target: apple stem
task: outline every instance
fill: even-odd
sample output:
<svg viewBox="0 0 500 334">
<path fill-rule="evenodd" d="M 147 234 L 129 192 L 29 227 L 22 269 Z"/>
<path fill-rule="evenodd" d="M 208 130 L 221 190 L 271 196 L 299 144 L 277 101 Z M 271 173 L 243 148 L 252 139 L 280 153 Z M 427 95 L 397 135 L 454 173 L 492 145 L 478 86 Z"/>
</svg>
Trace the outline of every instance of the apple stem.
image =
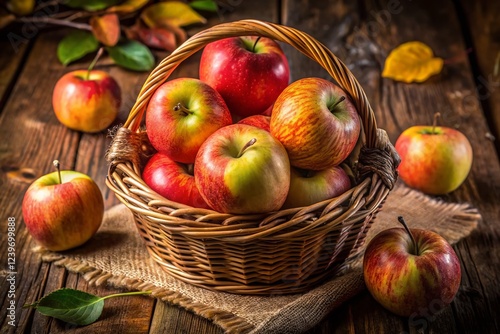
<svg viewBox="0 0 500 334">
<path fill-rule="evenodd" d="M 257 44 L 261 38 L 263 36 L 259 36 L 254 43 L 252 48 L 252 52 L 255 53 L 255 49 Z"/>
<path fill-rule="evenodd" d="M 60 168 L 60 164 L 58 160 L 54 160 L 53 163 L 53 164 L 57 170 L 58 173 L 59 183 L 62 184 L 62 180 Z"/>
<path fill-rule="evenodd" d="M 333 111 L 337 105 L 341 103 L 341 102 L 345 100 L 345 96 L 341 96 L 338 101 L 333 104 L 329 109 L 331 111 Z"/>
<path fill-rule="evenodd" d="M 249 142 L 246 143 L 240 151 L 237 157 L 238 158 L 240 158 L 246 150 L 247 149 L 251 146 L 254 145 L 257 140 L 256 138 L 252 138 Z"/>
<path fill-rule="evenodd" d="M 438 120 L 440 116 L 441 116 L 439 112 L 436 112 L 434 115 L 433 123 L 431 133 L 434 134 L 435 134 L 435 128 L 437 125 Z"/>
<path fill-rule="evenodd" d="M 98 60 L 99 59 L 103 52 L 103 47 L 101 47 L 98 51 L 96 55 L 90 64 L 87 71 L 86 80 L 89 80 L 91 71 L 92 71 Z"/>
<path fill-rule="evenodd" d="M 418 246 L 411 231 L 407 225 L 403 217 L 402 216 L 398 216 L 398 221 L 402 224 L 409 235 L 413 244 L 414 248 L 415 255 L 419 255 L 420 254 Z"/>
<path fill-rule="evenodd" d="M 180 103 L 177 103 L 174 107 L 174 111 L 180 111 L 185 115 L 189 115 L 190 113 L 189 109 L 184 106 L 179 102 Z"/>
</svg>

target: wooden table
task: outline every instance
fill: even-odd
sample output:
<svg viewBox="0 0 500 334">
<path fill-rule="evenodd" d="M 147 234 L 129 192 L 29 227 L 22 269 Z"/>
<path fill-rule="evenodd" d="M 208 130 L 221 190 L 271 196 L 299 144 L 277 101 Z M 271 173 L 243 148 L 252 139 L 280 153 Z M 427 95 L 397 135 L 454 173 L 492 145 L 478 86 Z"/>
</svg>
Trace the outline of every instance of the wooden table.
<svg viewBox="0 0 500 334">
<path fill-rule="evenodd" d="M 499 73 L 500 41 L 500 3 L 496 1 L 413 1 L 409 0 L 371 1 L 280 1 L 270 0 L 254 1 L 234 0 L 218 15 L 214 15 L 206 26 L 244 18 L 253 18 L 281 23 L 301 29 L 325 44 L 346 63 L 365 89 L 376 113 L 379 127 L 386 129 L 393 143 L 404 129 L 415 124 L 430 123 L 435 112 L 442 112 L 442 123 L 462 130 L 471 141 L 474 151 L 474 164 L 467 181 L 456 191 L 442 198 L 447 201 L 469 202 L 478 208 L 483 218 L 476 231 L 455 246 L 463 267 L 462 288 L 454 302 L 440 314 L 417 323 L 392 315 L 377 304 L 367 292 L 363 292 L 330 315 L 309 333 L 349 332 L 368 333 L 380 332 L 487 333 L 500 333 L 500 167 L 498 158 L 500 127 L 500 77 Z M 110 140 L 105 133 L 90 135 L 72 131 L 59 124 L 52 111 L 51 94 L 56 80 L 70 70 L 88 67 L 89 58 L 66 67 L 61 66 L 56 57 L 56 45 L 69 30 L 63 29 L 42 30 L 39 26 L 20 25 L 14 31 L 23 38 L 12 45 L 5 30 L 0 37 L 0 158 L 1 261 L 0 320 L 3 333 L 23 332 L 44 333 L 70 332 L 75 333 L 219 333 L 223 331 L 209 321 L 184 310 L 147 297 L 119 298 L 108 302 L 100 321 L 86 327 L 76 328 L 20 307 L 58 288 L 71 287 L 102 295 L 113 293 L 117 289 L 89 286 L 83 278 L 54 265 L 41 262 L 38 256 L 32 253 L 33 242 L 22 223 L 21 203 L 25 190 L 34 179 L 52 170 L 52 160 L 59 159 L 64 168 L 77 170 L 89 174 L 99 183 L 107 209 L 118 202 L 114 195 L 104 184 L 107 166 L 104 156 Z M 421 84 L 404 84 L 381 78 L 381 70 L 388 52 L 401 43 L 410 40 L 421 40 L 430 46 L 438 56 L 449 59 L 442 73 Z M 7 264 L 6 227 L 9 216 L 16 218 L 16 328 L 7 325 L 8 287 L 6 279 Z M 109 71 L 123 88 L 122 122 L 135 100 L 147 74 L 125 71 L 103 60 L 99 68 Z M 328 77 L 325 72 L 290 48 L 285 47 L 290 62 L 292 79 L 308 76 Z M 196 77 L 198 54 L 184 65 L 179 75 Z M 207 26 L 189 29 L 190 34 Z M 166 54 L 157 53 L 158 60 Z"/>
</svg>

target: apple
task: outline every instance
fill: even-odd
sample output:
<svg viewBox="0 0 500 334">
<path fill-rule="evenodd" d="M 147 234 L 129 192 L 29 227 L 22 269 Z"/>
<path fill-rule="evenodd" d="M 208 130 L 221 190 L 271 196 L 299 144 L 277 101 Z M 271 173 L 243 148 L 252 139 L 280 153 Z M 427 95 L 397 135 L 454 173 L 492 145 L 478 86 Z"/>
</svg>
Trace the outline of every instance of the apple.
<svg viewBox="0 0 500 334">
<path fill-rule="evenodd" d="M 220 93 L 226 102 L 229 109 L 233 114 L 243 118 L 249 116 L 263 113 L 276 99 L 289 82 L 290 74 L 287 58 L 277 42 L 269 38 L 252 36 L 226 38 L 208 44 L 203 50 L 200 62 L 199 71 L 200 80 L 206 82 Z"/>
<path fill-rule="evenodd" d="M 115 79 L 106 72 L 98 70 L 92 70 L 102 52 L 101 48 L 87 70 L 78 70 L 67 73 L 58 80 L 54 88 L 52 96 L 52 103 L 54 112 L 59 122 L 71 129 L 84 132 L 92 133 L 99 132 L 106 129 L 113 123 L 117 116 L 120 109 L 121 101 L 121 90 Z"/>
<path fill-rule="evenodd" d="M 291 178 L 289 191 L 285 202 L 282 209 L 308 206 L 340 195 L 351 188 L 351 182 L 349 177 L 343 169 L 339 166 L 335 166 L 321 171 L 304 170 L 294 167 L 291 168 Z"/>
<path fill-rule="evenodd" d="M 264 213 L 279 210 L 287 197 L 290 181 L 290 163 L 285 149 L 278 140 L 271 136 L 269 132 L 256 127 L 244 124 L 233 124 L 220 129 L 210 136 L 202 145 L 197 155 L 194 167 L 195 181 L 202 196 L 211 208 L 219 212 L 237 214 Z"/>
<path fill-rule="evenodd" d="M 167 199 L 194 207 L 201 208 L 210 208 L 201 196 L 196 186 L 194 176 L 194 168 L 192 164 L 189 165 L 176 162 L 171 159 L 166 155 L 161 153 L 155 153 L 148 161 L 142 173 L 143 181 L 153 190 Z"/>
<path fill-rule="evenodd" d="M 197 152 L 204 141 L 219 128 L 232 124 L 231 114 L 219 93 L 207 84 L 197 79 L 191 78 L 178 78 L 162 84 L 154 93 L 151 98 L 146 111 L 146 125 L 148 137 L 152 145 L 156 150 L 169 156 L 172 160 L 188 164 L 194 163 Z"/>
<path fill-rule="evenodd" d="M 441 195 L 449 193 L 457 189 L 467 178 L 473 162 L 473 153 L 471 145 L 466 136 L 459 131 L 451 128 L 432 125 L 434 126 L 413 126 L 402 132 L 395 144 L 395 148 L 401 158 L 401 162 L 398 168 L 400 178 L 409 186 L 430 195 Z"/>
<path fill-rule="evenodd" d="M 284 145 L 288 153 L 292 165 L 307 170 L 323 170 L 338 165 L 347 158 L 356 145 L 361 129 L 361 121 L 356 109 L 351 100 L 341 88 L 329 81 L 319 78 L 303 78 L 292 83 L 280 94 L 275 103 L 272 111 L 270 128 L 271 134 Z"/>
<path fill-rule="evenodd" d="M 265 130 L 269 132 L 270 130 L 270 116 L 260 115 L 253 115 L 242 119 L 237 123 L 240 124 L 245 124 L 255 126 Z"/>
<path fill-rule="evenodd" d="M 372 296 L 384 307 L 395 314 L 406 317 L 412 315 L 418 316 L 420 312 L 425 312 L 430 309 L 435 311 L 438 306 L 438 311 L 452 302 L 459 288 L 461 279 L 461 271 L 459 259 L 453 249 L 447 241 L 437 233 L 428 230 L 418 229 L 409 229 L 402 217 L 397 217 L 405 228 L 390 228 L 379 233 L 369 242 L 364 255 L 363 265 L 364 279 L 367 287 Z"/>
<path fill-rule="evenodd" d="M 23 198 L 22 207 L 24 222 L 30 234 L 41 246 L 53 251 L 62 251 L 77 247 L 88 241 L 97 231 L 101 224 L 104 212 L 104 204 L 102 194 L 98 186 L 89 176 L 79 172 L 68 170 L 59 171 L 59 163 L 55 161 L 58 171 L 43 176 L 34 181 L 27 190 Z"/>
</svg>

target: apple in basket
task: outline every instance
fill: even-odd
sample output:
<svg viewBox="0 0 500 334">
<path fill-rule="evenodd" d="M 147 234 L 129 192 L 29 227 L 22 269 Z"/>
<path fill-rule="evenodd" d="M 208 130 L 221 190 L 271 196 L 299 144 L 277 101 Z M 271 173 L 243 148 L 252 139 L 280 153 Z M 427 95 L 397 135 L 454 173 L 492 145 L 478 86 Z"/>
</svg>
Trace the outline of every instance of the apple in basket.
<svg viewBox="0 0 500 334">
<path fill-rule="evenodd" d="M 329 81 L 319 78 L 304 78 L 292 83 L 280 94 L 275 103 L 272 111 L 270 128 L 271 134 L 284 145 L 288 153 L 292 165 L 307 170 L 323 170 L 339 164 L 349 155 L 356 145 L 361 130 L 361 121 L 356 109 L 351 100 L 341 88 Z"/>
<path fill-rule="evenodd" d="M 320 171 L 305 170 L 291 166 L 291 177 L 289 193 L 282 209 L 308 206 L 340 195 L 351 188 L 351 182 L 349 177 L 345 171 L 339 166 L 334 166 L 327 169 Z"/>
<path fill-rule="evenodd" d="M 166 155 L 161 153 L 155 153 L 149 160 L 144 168 L 142 175 L 143 181 L 153 190 L 167 199 L 194 207 L 201 208 L 209 208 L 205 201 L 201 196 L 196 186 L 194 176 L 194 168 L 193 164 L 186 164 L 175 162 Z"/>
<path fill-rule="evenodd" d="M 447 241 L 438 234 L 431 231 L 420 229 L 409 229 L 403 218 L 399 216 L 399 220 L 405 228 L 391 228 L 377 234 L 369 243 L 366 249 L 363 262 L 364 280 L 369 291 L 380 304 L 390 311 L 401 316 L 423 316 L 430 310 L 436 313 L 452 302 L 460 286 L 461 276 L 460 262 L 453 249 Z"/>
<path fill-rule="evenodd" d="M 255 126 L 265 130 L 269 132 L 270 130 L 270 116 L 262 115 L 253 115 L 245 118 L 237 122 L 240 124 L 245 124 Z"/>
<path fill-rule="evenodd" d="M 217 90 L 225 100 L 230 111 L 240 119 L 251 115 L 263 114 L 288 84 L 290 75 L 288 62 L 286 56 L 277 42 L 269 38 L 252 36 L 226 38 L 210 43 L 203 50 L 200 62 L 199 71 L 200 80 L 204 81 Z"/>
<path fill-rule="evenodd" d="M 120 109 L 121 99 L 121 91 L 117 82 L 107 72 L 96 70 L 77 70 L 68 73 L 61 77 L 57 82 L 54 88 L 52 98 L 52 103 L 54 112 L 58 120 L 67 127 L 74 130 L 91 133 L 102 131 L 111 125 L 116 118 Z"/>
<path fill-rule="evenodd" d="M 263 213 L 279 210 L 287 197 L 290 181 L 290 163 L 285 149 L 278 140 L 271 136 L 269 132 L 256 127 L 244 124 L 234 124 L 220 129 L 210 136 L 201 147 L 196 158 L 194 172 L 196 183 L 203 198 L 214 210 L 225 213 L 240 214 Z"/>
<path fill-rule="evenodd" d="M 207 84 L 197 79 L 189 78 L 179 78 L 167 82 L 158 87 L 152 96 L 148 105 L 145 118 L 148 137 L 152 145 L 156 150 L 165 154 L 175 161 L 188 164 L 194 163 L 197 152 L 203 142 L 216 130 L 232 123 L 231 115 L 224 101 L 218 92 Z"/>
<path fill-rule="evenodd" d="M 446 127 L 436 126 L 436 121 L 440 114 L 436 114 L 434 125 L 430 126 L 414 126 L 405 130 L 396 141 L 395 148 L 401 158 L 401 162 L 398 168 L 399 176 L 409 186 L 431 195 L 439 195 L 446 194 L 455 190 L 465 181 L 471 168 L 473 160 L 473 153 L 471 145 L 466 136 L 457 130 Z"/>
<path fill-rule="evenodd" d="M 96 233 L 101 224 L 104 212 L 104 205 L 101 191 L 94 181 L 88 176 L 79 172 L 68 170 L 59 171 L 59 163 L 54 161 L 58 171 L 43 176 L 34 181 L 26 191 L 22 204 L 22 209 L 24 222 L 31 236 L 42 246 L 53 251 L 64 251 L 82 245 Z"/>
</svg>

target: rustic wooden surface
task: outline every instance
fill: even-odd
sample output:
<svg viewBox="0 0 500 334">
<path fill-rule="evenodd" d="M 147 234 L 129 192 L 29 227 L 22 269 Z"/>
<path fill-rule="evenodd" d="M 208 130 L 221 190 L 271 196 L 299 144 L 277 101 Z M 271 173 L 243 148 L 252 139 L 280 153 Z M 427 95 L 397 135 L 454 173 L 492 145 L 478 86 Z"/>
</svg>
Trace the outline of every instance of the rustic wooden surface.
<svg viewBox="0 0 500 334">
<path fill-rule="evenodd" d="M 456 127 L 465 133 L 471 141 L 474 151 L 474 164 L 469 178 L 457 191 L 442 198 L 449 201 L 469 202 L 478 208 L 483 217 L 478 229 L 454 247 L 461 260 L 463 272 L 461 289 L 452 305 L 437 315 L 432 314 L 418 321 L 394 316 L 379 306 L 366 291 L 331 314 L 308 333 L 390 333 L 402 332 L 447 333 L 500 333 L 498 311 L 500 307 L 500 168 L 498 156 L 498 136 L 500 132 L 500 74 L 498 69 L 500 46 L 499 3 L 487 0 L 472 2 L 465 0 L 427 1 L 302 1 L 284 0 L 230 1 L 233 10 L 224 10 L 210 19 L 208 25 L 245 18 L 253 18 L 283 23 L 306 31 L 325 44 L 346 63 L 363 86 L 375 110 L 379 127 L 386 129 L 393 143 L 404 129 L 412 125 L 430 123 L 434 112 L 441 111 L 444 125 Z M 34 179 L 52 170 L 51 160 L 58 158 L 64 168 L 77 170 L 91 175 L 99 185 L 104 195 L 106 208 L 119 202 L 104 184 L 107 166 L 103 156 L 110 142 L 105 133 L 90 135 L 72 131 L 59 124 L 53 113 L 51 105 L 51 90 L 58 78 L 68 71 L 88 67 L 89 58 L 64 68 L 56 59 L 56 45 L 68 30 L 42 30 L 35 36 L 21 26 L 14 32 L 26 37 L 21 44 L 11 45 L 4 30 L 0 36 L 0 173 L 1 246 L 5 247 L 7 217 L 16 217 L 16 328 L 7 325 L 8 285 L 5 279 L 7 268 L 7 250 L 0 250 L 0 321 L 3 333 L 84 333 L 222 333 L 221 329 L 210 322 L 180 308 L 145 297 L 123 298 L 108 301 L 100 321 L 80 329 L 20 307 L 60 287 L 71 287 L 102 295 L 118 292 L 114 288 L 89 286 L 83 278 L 54 265 L 43 263 L 31 250 L 34 244 L 23 225 L 20 203 L 27 188 Z M 448 60 L 442 73 L 421 84 L 404 84 L 381 78 L 380 74 L 388 52 L 399 44 L 410 40 L 420 40 L 431 46 L 437 55 Z M 123 121 L 132 105 L 147 74 L 125 71 L 104 60 L 99 68 L 108 71 L 116 78 L 123 90 L 123 104 L 118 122 Z M 327 77 L 317 65 L 285 46 L 289 58 L 293 80 L 307 76 Z M 185 64 L 177 76 L 197 76 L 197 54 Z M 190 28 L 190 34 L 206 26 Z M 166 54 L 158 52 L 158 60 Z"/>
</svg>

